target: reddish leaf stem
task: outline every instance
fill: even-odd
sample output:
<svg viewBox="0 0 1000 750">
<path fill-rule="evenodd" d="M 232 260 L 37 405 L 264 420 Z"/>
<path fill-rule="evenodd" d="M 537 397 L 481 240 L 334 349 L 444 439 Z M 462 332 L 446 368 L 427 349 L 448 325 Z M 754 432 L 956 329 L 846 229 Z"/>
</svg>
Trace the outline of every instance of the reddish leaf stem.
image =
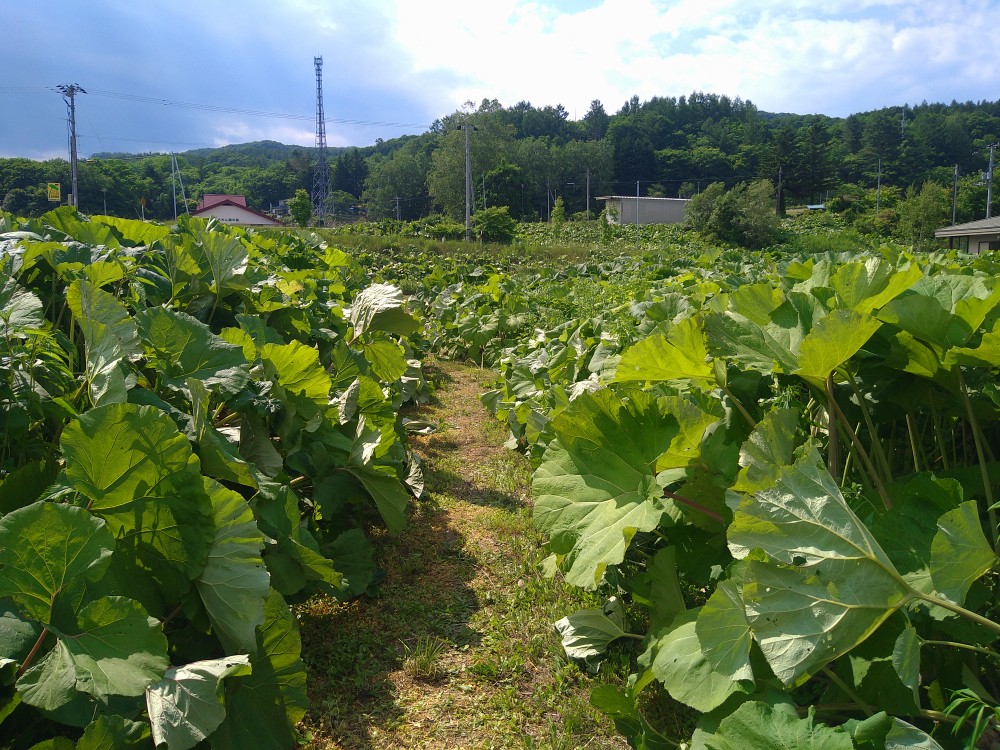
<svg viewBox="0 0 1000 750">
<path fill-rule="evenodd" d="M 663 496 L 675 501 L 700 512 L 720 523 L 725 523 L 723 516 L 700 504 L 694 501 L 674 493 L 668 490 L 664 489 Z"/>
<path fill-rule="evenodd" d="M 48 632 L 48 628 L 44 628 L 20 667 L 17 671 L 15 679 L 19 679 L 27 670 L 30 666 L 43 643 Z"/>
</svg>

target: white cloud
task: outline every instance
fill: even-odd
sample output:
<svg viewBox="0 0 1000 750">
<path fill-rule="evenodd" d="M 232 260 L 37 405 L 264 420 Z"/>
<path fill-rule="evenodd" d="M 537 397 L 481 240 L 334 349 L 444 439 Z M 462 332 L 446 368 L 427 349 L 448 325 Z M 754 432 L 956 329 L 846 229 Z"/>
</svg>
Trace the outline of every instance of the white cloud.
<svg viewBox="0 0 1000 750">
<path fill-rule="evenodd" d="M 397 0 L 391 33 L 413 74 L 451 74 L 436 94 L 451 109 L 468 99 L 497 98 L 507 106 L 525 98 L 537 106 L 560 103 L 581 117 L 592 99 L 600 97 L 610 111 L 632 96 L 680 96 L 696 90 L 744 97 L 771 111 L 820 112 L 837 115 L 916 100 L 950 100 L 952 95 L 931 87 L 932 83 L 949 81 L 954 89 L 979 90 L 986 99 L 998 71 L 997 63 L 983 64 L 983 51 L 991 49 L 990 31 L 997 4 L 986 0 L 962 0 L 946 4 L 923 0 L 856 0 L 850 3 L 820 4 L 806 0 L 684 0 L 668 3 L 651 0 L 603 0 L 595 7 L 563 13 L 539 0 L 503 0 L 476 6 L 457 0 L 438 0 L 430 13 L 426 4 Z"/>
</svg>

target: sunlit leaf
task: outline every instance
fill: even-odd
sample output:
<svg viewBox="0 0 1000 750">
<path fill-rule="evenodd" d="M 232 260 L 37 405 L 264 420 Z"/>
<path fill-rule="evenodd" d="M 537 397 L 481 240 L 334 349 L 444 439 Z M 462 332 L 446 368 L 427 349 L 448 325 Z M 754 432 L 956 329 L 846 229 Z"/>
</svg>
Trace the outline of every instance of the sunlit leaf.
<svg viewBox="0 0 1000 750">
<path fill-rule="evenodd" d="M 246 654 L 215 659 L 195 662 L 167 670 L 163 680 L 151 686 L 146 693 L 146 703 L 152 730 L 153 741 L 156 745 L 167 744 L 171 750 L 188 750 L 212 734 L 226 717 L 223 682 L 226 678 L 251 674 L 250 659 Z"/>
<path fill-rule="evenodd" d="M 253 651 L 255 642 L 255 630 L 264 620 L 264 603 L 270 587 L 269 576 L 261 558 L 263 539 L 250 508 L 240 495 L 206 478 L 204 486 L 212 499 L 215 535 L 204 570 L 196 580 L 198 590 L 219 639 L 229 653 Z"/>
<path fill-rule="evenodd" d="M 813 455 L 781 471 L 774 486 L 760 490 L 740 502 L 728 533 L 730 550 L 737 559 L 747 558 L 743 596 L 751 629 L 775 675 L 788 685 L 798 684 L 869 636 L 889 615 L 913 594 L 863 523 L 850 510 L 834 480 Z M 759 559 L 754 550 L 763 551 L 767 559 Z"/>
</svg>

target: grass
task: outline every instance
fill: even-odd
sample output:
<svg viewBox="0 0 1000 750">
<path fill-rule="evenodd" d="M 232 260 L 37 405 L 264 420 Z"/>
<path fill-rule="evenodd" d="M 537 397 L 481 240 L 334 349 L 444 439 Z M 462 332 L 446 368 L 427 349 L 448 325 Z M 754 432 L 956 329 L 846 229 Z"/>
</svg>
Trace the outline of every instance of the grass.
<svg viewBox="0 0 1000 750">
<path fill-rule="evenodd" d="M 418 680 L 435 681 L 443 675 L 443 668 L 441 662 L 441 658 L 448 646 L 448 642 L 438 637 L 424 635 L 418 638 L 412 647 L 404 643 L 405 660 L 403 665 L 404 669 L 409 676 Z"/>
<path fill-rule="evenodd" d="M 340 748 L 589 748 L 593 750 L 628 748 L 609 721 L 588 705 L 593 679 L 565 657 L 551 623 L 579 608 L 600 606 L 598 598 L 540 575 L 541 540 L 531 524 L 528 462 L 501 447 L 506 435 L 477 401 L 491 374 L 474 368 L 442 363 L 437 401 L 411 415 L 444 425 L 437 433 L 413 441 L 425 460 L 428 498 L 416 506 L 408 529 L 397 537 L 375 534 L 375 555 L 386 576 L 374 596 L 342 604 L 320 596 L 297 608 L 304 641 L 303 657 L 309 666 L 311 708 L 300 728 L 303 746 L 317 750 Z M 635 652 L 623 651 L 603 667 L 599 680 L 622 684 Z"/>
</svg>

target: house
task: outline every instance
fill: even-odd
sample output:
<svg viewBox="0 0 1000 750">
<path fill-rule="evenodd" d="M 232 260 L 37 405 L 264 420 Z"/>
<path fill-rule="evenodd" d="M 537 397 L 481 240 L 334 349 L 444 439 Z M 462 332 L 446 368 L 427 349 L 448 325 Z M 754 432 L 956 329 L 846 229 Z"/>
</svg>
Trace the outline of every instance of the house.
<svg viewBox="0 0 1000 750">
<path fill-rule="evenodd" d="M 608 222 L 614 224 L 633 225 L 637 223 L 641 225 L 650 224 L 673 224 L 683 222 L 689 199 L 611 195 L 613 196 L 597 196 L 597 200 L 605 201 Z"/>
<path fill-rule="evenodd" d="M 949 247 L 977 255 L 986 251 L 995 251 L 1000 250 L 1000 217 L 993 217 L 938 229 L 935 233 L 935 237 L 941 239 L 948 239 Z"/>
<path fill-rule="evenodd" d="M 280 222 L 271 217 L 247 207 L 246 197 L 241 195 L 213 194 L 205 194 L 191 215 L 202 218 L 209 218 L 213 217 L 227 224 L 243 226 L 283 226 Z"/>
</svg>

